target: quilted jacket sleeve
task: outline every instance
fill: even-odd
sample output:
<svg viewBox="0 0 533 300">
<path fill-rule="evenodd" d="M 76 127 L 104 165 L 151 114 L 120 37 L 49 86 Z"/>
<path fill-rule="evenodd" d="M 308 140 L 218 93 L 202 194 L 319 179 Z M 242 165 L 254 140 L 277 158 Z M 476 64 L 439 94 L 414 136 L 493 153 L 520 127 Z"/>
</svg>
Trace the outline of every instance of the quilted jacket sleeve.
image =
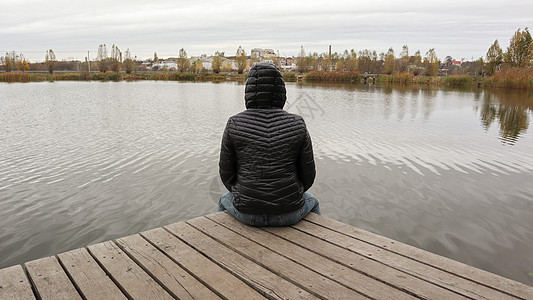
<svg viewBox="0 0 533 300">
<path fill-rule="evenodd" d="M 316 174 L 312 145 L 311 139 L 309 134 L 306 129 L 306 137 L 304 143 L 301 148 L 299 155 L 298 162 L 298 176 L 303 185 L 305 191 L 307 191 L 312 185 L 314 181 Z"/>
<path fill-rule="evenodd" d="M 232 190 L 232 186 L 235 185 L 237 172 L 236 166 L 237 166 L 236 156 L 233 142 L 231 141 L 229 130 L 232 125 L 232 121 L 230 117 L 227 123 L 223 134 L 220 154 L 219 167 L 219 173 L 222 181 L 225 187 L 231 192 Z"/>
</svg>

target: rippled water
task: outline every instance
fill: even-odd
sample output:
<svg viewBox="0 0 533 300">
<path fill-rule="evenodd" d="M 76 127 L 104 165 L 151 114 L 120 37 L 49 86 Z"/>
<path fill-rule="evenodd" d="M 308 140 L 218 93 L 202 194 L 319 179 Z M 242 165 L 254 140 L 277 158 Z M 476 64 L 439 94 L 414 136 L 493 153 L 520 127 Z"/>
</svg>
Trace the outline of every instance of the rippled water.
<svg viewBox="0 0 533 300">
<path fill-rule="evenodd" d="M 374 86 L 287 85 L 288 99 L 286 109 L 304 116 L 313 139 L 318 175 L 312 191 L 320 200 L 324 215 L 528 284 L 533 285 L 533 161 L 533 137 L 528 133 L 533 107 L 533 92 L 498 90 L 450 90 L 423 88 L 397 88 Z M 221 134 L 228 117 L 244 109 L 243 85 L 234 83 L 142 82 L 69 82 L 14 84 L 0 84 L 0 268 L 206 214 L 215 211 L 217 198 L 223 191 L 217 168 Z"/>
</svg>

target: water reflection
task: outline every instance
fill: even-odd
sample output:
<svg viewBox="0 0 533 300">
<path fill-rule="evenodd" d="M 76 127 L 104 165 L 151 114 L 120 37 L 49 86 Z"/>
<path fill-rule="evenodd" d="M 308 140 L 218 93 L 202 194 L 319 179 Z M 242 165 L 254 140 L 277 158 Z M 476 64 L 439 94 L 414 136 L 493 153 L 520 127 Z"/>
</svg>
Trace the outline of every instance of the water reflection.
<svg viewBox="0 0 533 300">
<path fill-rule="evenodd" d="M 463 93 L 467 97 L 482 102 L 474 109 L 480 112 L 481 125 L 487 132 L 496 120 L 499 125 L 499 137 L 504 144 L 513 145 L 526 133 L 529 126 L 530 113 L 533 109 L 533 92 L 520 90 L 498 89 L 482 89 L 470 87 L 444 87 L 401 85 L 363 85 L 328 83 L 302 83 L 298 86 L 313 87 L 323 89 L 358 91 L 370 91 L 375 95 L 374 99 L 382 99 L 382 112 L 384 119 L 390 119 L 395 112 L 398 121 L 404 120 L 406 113 L 411 119 L 415 119 L 421 112 L 423 121 L 428 121 L 435 108 L 435 99 L 443 96 L 446 97 L 450 93 Z"/>
<path fill-rule="evenodd" d="M 480 113 L 482 126 L 488 131 L 496 119 L 499 123 L 501 140 L 504 144 L 514 145 L 517 141 L 519 137 L 526 133 L 529 125 L 529 114 L 533 107 L 533 95 L 530 91 L 528 92 L 509 90 L 495 90 L 491 91 L 486 91 L 483 95 L 483 100 L 480 106 Z"/>
</svg>

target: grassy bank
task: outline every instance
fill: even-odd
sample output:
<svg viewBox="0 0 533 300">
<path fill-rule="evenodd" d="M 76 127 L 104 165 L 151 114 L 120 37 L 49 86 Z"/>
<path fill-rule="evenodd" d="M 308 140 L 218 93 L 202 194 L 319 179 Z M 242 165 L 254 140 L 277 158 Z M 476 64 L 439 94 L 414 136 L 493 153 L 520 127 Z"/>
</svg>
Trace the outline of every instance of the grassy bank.
<svg viewBox="0 0 533 300">
<path fill-rule="evenodd" d="M 230 81 L 245 82 L 247 74 L 227 73 L 221 73 L 217 74 L 213 73 L 181 73 L 177 72 L 171 73 L 156 72 L 152 73 L 132 73 L 128 74 L 124 73 L 89 73 L 85 72 L 67 73 L 53 73 L 55 74 L 43 73 L 11 72 L 7 73 L 0 73 L 0 82 L 30 82 L 53 81 L 120 81 L 125 80 L 129 81 L 138 80 L 150 80 L 173 81 Z M 289 72 L 284 72 L 283 76 L 286 82 L 295 82 L 297 79 L 295 73 Z"/>
<path fill-rule="evenodd" d="M 134 80 L 153 80 L 176 81 L 240 81 L 244 82 L 246 79 L 246 74 L 229 73 L 225 74 L 203 73 L 199 74 L 191 73 L 132 73 L 128 74 L 124 73 L 88 73 L 84 72 L 72 73 L 56 73 L 52 74 L 46 73 L 34 73 L 11 72 L 7 73 L 0 73 L 0 82 L 28 82 L 51 81 L 111 81 Z"/>
</svg>

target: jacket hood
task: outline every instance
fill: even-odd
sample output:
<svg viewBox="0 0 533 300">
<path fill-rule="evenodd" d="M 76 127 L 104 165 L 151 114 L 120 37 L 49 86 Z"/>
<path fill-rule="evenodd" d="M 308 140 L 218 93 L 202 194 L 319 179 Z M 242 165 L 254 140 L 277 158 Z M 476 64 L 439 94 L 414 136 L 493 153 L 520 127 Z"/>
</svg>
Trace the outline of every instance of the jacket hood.
<svg viewBox="0 0 533 300">
<path fill-rule="evenodd" d="M 251 69 L 247 76 L 245 92 L 245 102 L 246 108 L 283 108 L 286 101 L 286 91 L 284 81 L 281 73 L 277 66 L 271 63 L 256 63 Z"/>
</svg>

